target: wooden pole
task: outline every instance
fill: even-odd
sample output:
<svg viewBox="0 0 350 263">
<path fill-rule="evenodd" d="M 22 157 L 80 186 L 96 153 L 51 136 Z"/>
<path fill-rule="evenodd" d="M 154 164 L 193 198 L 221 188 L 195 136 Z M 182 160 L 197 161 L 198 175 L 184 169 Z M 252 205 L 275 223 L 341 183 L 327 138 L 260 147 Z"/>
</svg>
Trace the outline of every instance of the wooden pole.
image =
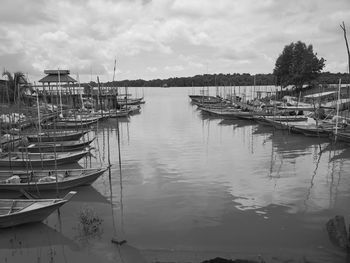
<svg viewBox="0 0 350 263">
<path fill-rule="evenodd" d="M 347 40 L 346 29 L 344 21 L 343 21 L 341 25 L 339 26 L 342 28 L 344 35 L 345 42 L 347 50 L 348 58 L 348 72 L 350 75 L 350 54 L 348 42 Z"/>
</svg>

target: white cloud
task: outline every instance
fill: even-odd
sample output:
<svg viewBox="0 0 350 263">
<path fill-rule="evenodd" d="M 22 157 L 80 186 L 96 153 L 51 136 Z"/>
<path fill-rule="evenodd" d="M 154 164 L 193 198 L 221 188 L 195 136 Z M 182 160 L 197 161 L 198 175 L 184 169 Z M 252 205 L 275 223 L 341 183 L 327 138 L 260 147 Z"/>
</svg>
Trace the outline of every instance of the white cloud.
<svg viewBox="0 0 350 263">
<path fill-rule="evenodd" d="M 111 80 L 114 57 L 118 58 L 118 79 L 135 78 L 164 78 L 176 76 L 189 76 L 208 72 L 225 73 L 268 73 L 272 72 L 275 60 L 285 45 L 299 40 L 314 46 L 314 51 L 327 60 L 325 70 L 346 72 L 346 52 L 342 32 L 339 25 L 344 19 L 350 33 L 350 1 L 346 0 L 331 1 L 323 0 L 302 1 L 272 0 L 257 1 L 249 0 L 147 0 L 119 1 L 99 0 L 60 0 L 3 0 L 0 11 L 0 68 L 26 71 L 36 80 L 42 77 L 44 69 L 63 67 L 79 72 L 82 81 L 91 79 L 91 72 L 102 79 Z"/>
</svg>

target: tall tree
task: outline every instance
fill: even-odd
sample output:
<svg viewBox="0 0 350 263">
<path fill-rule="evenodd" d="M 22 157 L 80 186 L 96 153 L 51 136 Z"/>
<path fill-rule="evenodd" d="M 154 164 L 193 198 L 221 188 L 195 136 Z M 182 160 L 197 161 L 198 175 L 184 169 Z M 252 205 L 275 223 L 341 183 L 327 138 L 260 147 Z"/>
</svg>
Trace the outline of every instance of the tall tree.
<svg viewBox="0 0 350 263">
<path fill-rule="evenodd" d="M 318 53 L 314 54 L 312 45 L 307 45 L 299 40 L 298 42 L 285 46 L 282 52 L 279 56 L 276 61 L 275 66 L 273 73 L 277 79 L 277 84 L 283 87 L 290 85 L 294 85 L 298 89 L 302 88 L 303 84 L 310 83 L 315 80 L 325 65 L 325 60 L 322 58 L 317 58 L 317 54 Z"/>
<path fill-rule="evenodd" d="M 7 77 L 7 91 L 8 97 L 10 102 L 20 101 L 27 90 L 33 91 L 32 90 L 32 89 L 28 82 L 26 77 L 25 77 L 24 73 L 20 72 L 16 72 L 12 75 L 9 71 L 4 71 L 2 75 Z"/>
</svg>

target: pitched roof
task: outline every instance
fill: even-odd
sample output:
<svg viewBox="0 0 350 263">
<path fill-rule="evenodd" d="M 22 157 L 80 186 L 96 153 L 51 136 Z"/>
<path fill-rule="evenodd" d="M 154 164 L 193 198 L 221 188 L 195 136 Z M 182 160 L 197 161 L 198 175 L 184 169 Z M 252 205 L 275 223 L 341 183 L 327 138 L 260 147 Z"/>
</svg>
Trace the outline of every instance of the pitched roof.
<svg viewBox="0 0 350 263">
<path fill-rule="evenodd" d="M 39 82 L 44 83 L 49 83 L 53 82 L 57 83 L 59 82 L 63 83 L 74 82 L 72 83 L 77 82 L 76 80 L 69 76 L 70 71 L 68 70 L 45 70 L 44 73 L 48 75 L 41 79 L 40 78 Z"/>
</svg>

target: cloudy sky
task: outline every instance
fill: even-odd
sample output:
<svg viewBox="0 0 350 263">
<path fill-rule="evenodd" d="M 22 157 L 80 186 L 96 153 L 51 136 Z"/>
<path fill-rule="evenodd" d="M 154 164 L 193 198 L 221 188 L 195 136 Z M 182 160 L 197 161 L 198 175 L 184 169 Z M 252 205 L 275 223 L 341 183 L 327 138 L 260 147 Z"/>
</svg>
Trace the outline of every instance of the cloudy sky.
<svg viewBox="0 0 350 263">
<path fill-rule="evenodd" d="M 276 59 L 286 45 L 300 40 L 312 45 L 318 56 L 326 59 L 325 71 L 336 72 L 347 72 L 347 56 L 343 33 L 339 25 L 344 20 L 349 32 L 348 37 L 350 42 L 350 0 L 161 0 L 1 0 L 0 15 L 0 62 L 1 70 L 5 69 L 11 72 L 20 71 L 27 73 L 31 82 L 37 81 L 42 77 L 44 69 L 70 69 L 72 78 L 78 74 L 82 82 L 93 80 L 98 76 L 102 82 L 111 81 L 113 77 L 114 59 L 118 60 L 115 79 L 147 79 L 190 76 L 207 73 L 272 73 Z"/>
</svg>

